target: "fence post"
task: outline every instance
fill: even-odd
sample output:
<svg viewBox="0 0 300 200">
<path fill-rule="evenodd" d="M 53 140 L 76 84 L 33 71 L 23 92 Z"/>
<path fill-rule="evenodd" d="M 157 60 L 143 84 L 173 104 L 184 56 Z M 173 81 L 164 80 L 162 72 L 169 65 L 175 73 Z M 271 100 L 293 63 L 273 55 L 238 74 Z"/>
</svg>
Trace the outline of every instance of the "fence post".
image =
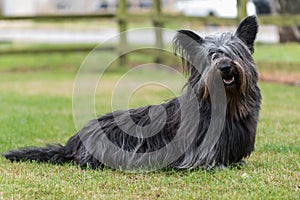
<svg viewBox="0 0 300 200">
<path fill-rule="evenodd" d="M 153 0 L 153 15 L 154 15 L 152 20 L 153 25 L 155 28 L 155 36 L 156 48 L 161 49 L 163 48 L 163 35 L 162 30 L 163 24 L 160 20 L 161 12 L 161 0 Z M 162 60 L 162 58 L 159 52 L 157 55 L 156 53 L 155 61 L 156 63 L 160 63 Z"/>
<path fill-rule="evenodd" d="M 238 17 L 238 21 L 240 21 L 246 17 L 247 15 L 247 0 L 237 0 Z"/>
<path fill-rule="evenodd" d="M 119 29 L 119 35 L 120 33 L 119 42 L 118 52 L 119 56 L 119 65 L 121 66 L 125 66 L 127 63 L 127 56 L 125 55 L 121 55 L 125 52 L 127 44 L 127 37 L 126 33 L 127 29 L 126 12 L 127 6 L 127 0 L 119 0 L 118 3 L 117 17 Z"/>
</svg>

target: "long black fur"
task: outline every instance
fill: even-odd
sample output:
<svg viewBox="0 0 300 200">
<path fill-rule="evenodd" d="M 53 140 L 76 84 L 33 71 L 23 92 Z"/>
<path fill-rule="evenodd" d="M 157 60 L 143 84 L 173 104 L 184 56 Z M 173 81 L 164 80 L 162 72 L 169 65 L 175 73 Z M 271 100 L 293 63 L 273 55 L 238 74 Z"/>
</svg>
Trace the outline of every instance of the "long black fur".
<svg viewBox="0 0 300 200">
<path fill-rule="evenodd" d="M 257 85 L 258 77 L 252 55 L 254 51 L 254 42 L 258 28 L 256 17 L 251 15 L 241 22 L 235 33 L 224 33 L 218 36 L 201 37 L 191 31 L 179 30 L 173 41 L 175 52 L 184 58 L 184 70 L 189 75 L 188 83 L 196 93 L 198 99 L 199 113 L 199 120 L 195 122 L 198 126 L 193 142 L 177 160 L 171 163 L 168 167 L 185 168 L 226 166 L 236 163 L 241 162 L 243 158 L 249 156 L 254 149 L 256 130 L 259 115 L 261 96 Z M 3 154 L 7 159 L 13 161 L 32 160 L 57 163 L 74 162 L 81 166 L 88 166 L 95 168 L 103 164 L 94 157 L 90 149 L 101 144 L 101 138 L 104 133 L 110 141 L 127 152 L 144 153 L 153 152 L 170 143 L 176 134 L 186 134 L 177 132 L 181 124 L 181 111 L 178 97 L 160 105 L 153 105 L 129 110 L 131 118 L 137 125 L 144 126 L 150 123 L 149 110 L 162 106 L 166 111 L 166 121 L 159 133 L 147 138 L 139 138 L 126 133 L 118 127 L 115 117 L 123 115 L 126 111 L 117 111 L 102 116 L 93 120 L 85 127 L 69 139 L 66 145 L 48 145 L 44 147 L 31 147 L 7 152 Z M 207 132 L 212 113 L 210 95 L 207 89 L 208 78 L 213 68 L 221 69 L 224 64 L 233 65 L 231 74 L 235 79 L 234 85 L 226 87 L 226 115 L 224 127 L 219 138 L 213 148 L 204 151 L 200 147 Z M 222 76 L 225 80 L 228 74 L 222 72 Z M 127 118 L 123 118 L 123 123 L 127 123 Z M 105 154 L 105 152 L 96 153 Z"/>
</svg>

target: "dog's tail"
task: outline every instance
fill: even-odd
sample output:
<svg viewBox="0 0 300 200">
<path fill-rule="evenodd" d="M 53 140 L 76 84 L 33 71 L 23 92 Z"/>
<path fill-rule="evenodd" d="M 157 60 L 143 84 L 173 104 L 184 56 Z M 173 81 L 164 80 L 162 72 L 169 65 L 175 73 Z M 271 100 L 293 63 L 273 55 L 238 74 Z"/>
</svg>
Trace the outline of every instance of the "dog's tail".
<svg viewBox="0 0 300 200">
<path fill-rule="evenodd" d="M 59 144 L 51 145 L 47 145 L 44 147 L 28 147 L 20 149 L 10 151 L 2 154 L 5 158 L 11 161 L 27 161 L 48 162 L 60 164 L 74 160 L 74 154 L 76 154 L 76 150 L 79 144 L 78 143 L 78 139 L 74 135 L 68 142 L 65 146 Z"/>
<path fill-rule="evenodd" d="M 56 145 L 48 145 L 45 147 L 29 147 L 10 151 L 2 154 L 6 159 L 13 161 L 26 161 L 26 160 L 42 162 L 61 163 L 62 163 L 66 162 L 70 160 L 69 156 L 66 154 L 64 146 L 58 144 Z"/>
</svg>

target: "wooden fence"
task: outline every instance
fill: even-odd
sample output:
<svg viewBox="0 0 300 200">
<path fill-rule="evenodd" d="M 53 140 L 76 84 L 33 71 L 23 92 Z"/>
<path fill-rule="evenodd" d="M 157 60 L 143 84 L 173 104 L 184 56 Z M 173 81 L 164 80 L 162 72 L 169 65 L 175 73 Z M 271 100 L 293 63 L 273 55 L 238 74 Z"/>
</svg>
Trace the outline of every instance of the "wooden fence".
<svg viewBox="0 0 300 200">
<path fill-rule="evenodd" d="M 225 25 L 234 25 L 238 24 L 240 20 L 246 17 L 246 8 L 247 0 L 237 0 L 238 14 L 237 18 L 220 18 L 211 16 L 203 17 L 198 17 L 178 15 L 168 14 L 162 12 L 161 5 L 161 0 L 153 0 L 152 12 L 140 14 L 127 12 L 127 0 L 119 0 L 118 4 L 117 13 L 101 14 L 90 14 L 68 15 L 49 15 L 27 16 L 0 16 L 0 20 L 33 20 L 37 21 L 54 20 L 65 20 L 88 19 L 110 19 L 115 18 L 118 24 L 120 34 L 119 45 L 117 49 L 121 58 L 119 60 L 121 65 L 125 65 L 127 62 L 127 56 L 122 54 L 125 50 L 127 44 L 126 37 L 126 32 L 128 29 L 128 24 L 132 22 L 139 21 L 151 20 L 153 27 L 157 28 L 159 29 L 155 29 L 156 47 L 163 47 L 162 33 L 161 29 L 166 23 L 174 21 L 178 23 L 195 21 L 204 25 L 208 24 Z M 258 19 L 260 24 L 265 24 L 279 26 L 300 26 L 300 15 L 267 15 L 263 16 L 259 16 Z M 49 51 L 45 50 L 37 51 L 35 49 L 35 53 L 40 52 L 40 53 Z M 67 49 L 66 48 L 62 51 L 73 51 L 73 48 Z M 57 52 L 61 51 L 63 49 L 57 49 Z M 19 53 L 17 52 L 8 52 L 11 53 Z M 51 51 L 55 51 L 55 49 L 51 49 Z M 24 51 L 20 51 L 20 53 L 24 53 Z M 88 50 L 88 48 L 84 48 L 86 49 L 81 50 Z M 3 53 L 8 53 L 6 52 L 0 52 Z M 112 48 L 107 48 L 110 50 Z"/>
</svg>

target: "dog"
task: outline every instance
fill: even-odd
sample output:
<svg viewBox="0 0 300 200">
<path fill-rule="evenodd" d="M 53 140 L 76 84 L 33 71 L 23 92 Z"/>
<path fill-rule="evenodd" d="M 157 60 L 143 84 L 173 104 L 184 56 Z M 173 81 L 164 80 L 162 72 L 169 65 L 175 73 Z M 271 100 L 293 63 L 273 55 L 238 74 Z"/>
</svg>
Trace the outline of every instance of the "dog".
<svg viewBox="0 0 300 200">
<path fill-rule="evenodd" d="M 222 168 L 243 162 L 244 158 L 248 157 L 254 149 L 256 132 L 261 102 L 261 96 L 258 84 L 258 75 L 252 55 L 254 51 L 254 43 L 258 30 L 258 23 L 256 16 L 250 16 L 242 20 L 234 33 L 223 33 L 216 36 L 202 37 L 189 30 L 179 30 L 173 40 L 173 46 L 176 55 L 182 57 L 184 72 L 189 76 L 182 95 L 160 105 L 152 105 L 134 109 L 113 112 L 92 120 L 83 128 L 68 140 L 67 145 L 49 144 L 44 147 L 28 147 L 7 152 L 2 155 L 12 161 L 34 160 L 40 162 L 48 162 L 60 164 L 68 162 L 74 162 L 82 167 L 96 168 L 106 166 L 128 170 L 145 169 L 157 169 L 161 167 L 167 167 L 180 169 L 209 168 Z"/>
</svg>

